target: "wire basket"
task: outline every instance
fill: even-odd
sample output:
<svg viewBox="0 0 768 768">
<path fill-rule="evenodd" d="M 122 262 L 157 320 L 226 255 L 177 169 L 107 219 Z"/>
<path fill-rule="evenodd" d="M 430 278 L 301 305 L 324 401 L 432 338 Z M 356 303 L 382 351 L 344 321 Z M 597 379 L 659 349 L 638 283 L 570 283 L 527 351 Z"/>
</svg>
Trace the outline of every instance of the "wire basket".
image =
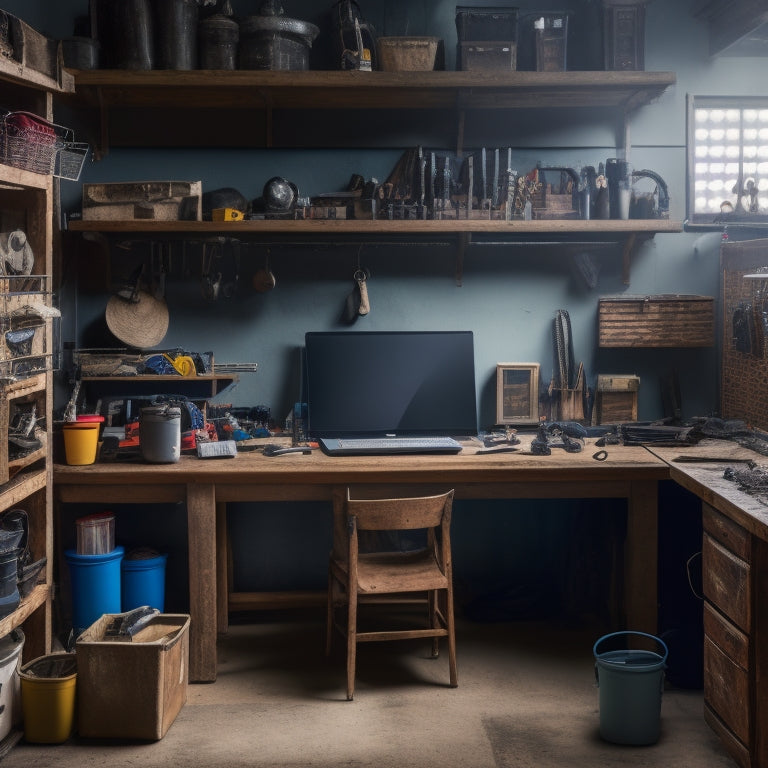
<svg viewBox="0 0 768 768">
<path fill-rule="evenodd" d="M 41 174 L 58 176 L 70 180 L 78 180 L 88 151 L 88 144 L 74 142 L 74 135 L 71 129 L 52 123 L 30 112 L 5 112 L 0 121 L 0 160 L 8 165 Z"/>
</svg>

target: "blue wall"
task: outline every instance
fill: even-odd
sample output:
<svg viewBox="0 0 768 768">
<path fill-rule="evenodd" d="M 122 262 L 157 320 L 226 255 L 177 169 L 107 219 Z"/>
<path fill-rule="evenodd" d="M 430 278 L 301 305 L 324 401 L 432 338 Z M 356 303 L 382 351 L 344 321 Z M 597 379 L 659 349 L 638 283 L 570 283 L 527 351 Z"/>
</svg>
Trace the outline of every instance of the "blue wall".
<svg viewBox="0 0 768 768">
<path fill-rule="evenodd" d="M 598 350 L 595 330 L 599 297 L 621 294 L 719 294 L 718 235 L 687 232 L 657 236 L 643 244 L 632 263 L 631 286 L 622 285 L 620 249 L 589 250 L 600 269 L 597 288 L 589 289 L 568 257 L 556 246 L 473 246 L 466 255 L 461 288 L 454 281 L 454 249 L 434 246 L 364 247 L 322 244 L 303 249 L 272 249 L 268 259 L 278 284 L 269 294 L 248 291 L 250 275 L 265 262 L 266 250 L 255 246 L 243 258 L 242 292 L 233 300 L 206 304 L 201 298 L 198 279 L 169 281 L 167 296 L 172 320 L 163 346 L 213 351 L 220 362 L 259 362 L 257 374 L 247 374 L 219 399 L 239 405 L 267 404 L 280 420 L 298 395 L 297 356 L 305 331 L 335 328 L 358 261 L 370 271 L 371 314 L 357 322 L 355 329 L 472 329 L 475 333 L 481 429 L 495 421 L 495 364 L 500 361 L 540 361 L 544 383 L 552 373 L 551 324 L 556 309 L 567 308 L 572 318 L 576 359 L 583 361 L 591 384 L 598 373 L 640 375 L 640 419 L 661 417 L 660 377 L 675 368 L 680 376 L 684 418 L 717 412 L 719 348 L 686 350 Z M 759 60 L 709 57 L 706 26 L 692 17 L 690 0 L 668 0 L 647 5 L 645 69 L 676 72 L 678 82 L 653 103 L 630 117 L 631 164 L 657 171 L 668 182 L 672 219 L 685 219 L 686 95 L 768 95 Z M 394 149 L 338 150 L 193 150 L 112 148 L 103 161 L 87 164 L 80 181 L 201 179 L 205 189 L 233 185 L 250 199 L 259 195 L 265 181 L 275 174 L 291 178 L 305 196 L 344 188 L 352 173 L 385 178 L 402 150 L 425 141 L 414 124 L 412 141 Z M 490 114 L 482 126 L 473 126 L 468 139 L 515 147 L 513 166 L 526 171 L 538 162 L 576 166 L 594 164 L 616 154 L 616 124 L 590 121 L 588 112 L 553 112 L 543 121 L 524 114 Z M 469 583 L 477 578 L 478 541 L 488 542 L 500 513 L 526 542 L 524 525 L 513 522 L 528 513 L 548 515 L 553 507 L 578 520 L 582 504 L 507 503 L 459 505 L 457 547 L 457 574 Z M 247 534 L 238 538 L 236 575 L 245 590 L 271 583 L 268 540 L 281 525 L 259 510 L 233 508 L 231 521 Z M 62 289 L 65 339 L 83 346 L 102 323 L 107 295 L 77 291 L 85 276 L 69 271 Z M 55 38 L 72 35 L 74 17 L 87 11 L 85 0 L 6 2 L 3 7 Z M 444 37 L 449 68 L 454 64 L 456 2 L 407 3 L 413 17 L 425 17 L 425 32 Z M 327 536 L 326 520 L 314 510 L 298 510 L 288 527 L 308 523 L 318 529 L 307 537 L 310 564 L 296 580 L 302 586 L 323 582 L 325 549 L 316 547 L 316 538 Z M 601 2 L 586 0 L 556 7 L 573 7 L 572 40 L 587 41 L 594 35 Z M 544 565 L 560 562 L 558 546 L 572 535 L 568 524 L 551 527 L 547 521 L 537 529 L 554 551 L 542 556 Z M 284 0 L 287 15 L 320 23 L 332 3 Z M 360 0 L 364 16 L 387 34 L 383 9 L 396 4 Z M 63 209 L 74 210 L 79 206 L 80 184 L 62 182 Z M 592 45 L 573 49 L 572 63 L 596 64 Z M 240 17 L 256 12 L 260 2 L 241 0 L 232 4 Z M 263 563 L 263 568 L 242 565 L 244 560 Z M 502 565 L 511 562 L 503 553 L 495 553 Z M 485 558 L 492 573 L 494 558 Z M 121 265 L 113 259 L 115 277 Z"/>
</svg>

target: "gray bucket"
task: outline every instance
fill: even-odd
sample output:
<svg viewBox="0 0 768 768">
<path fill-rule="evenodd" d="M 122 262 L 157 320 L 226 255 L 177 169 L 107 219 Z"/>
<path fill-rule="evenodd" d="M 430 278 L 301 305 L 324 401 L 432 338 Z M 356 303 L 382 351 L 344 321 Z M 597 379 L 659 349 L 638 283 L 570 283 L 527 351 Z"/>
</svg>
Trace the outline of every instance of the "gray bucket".
<svg viewBox="0 0 768 768">
<path fill-rule="evenodd" d="M 600 733 L 603 739 L 612 743 L 628 745 L 649 745 L 657 742 L 660 734 L 660 721 L 661 701 L 668 650 L 663 641 L 655 636 L 641 632 L 623 631 L 605 635 L 594 644 L 595 672 L 599 689 Z M 641 636 L 652 640 L 663 649 L 663 656 L 653 651 L 628 649 L 606 651 L 598 654 L 598 646 L 609 639 L 628 635 Z"/>
<path fill-rule="evenodd" d="M 141 408 L 139 427 L 139 441 L 141 453 L 144 460 L 151 463 L 171 463 L 178 462 L 180 457 L 181 437 L 181 408 L 163 405 Z"/>
</svg>

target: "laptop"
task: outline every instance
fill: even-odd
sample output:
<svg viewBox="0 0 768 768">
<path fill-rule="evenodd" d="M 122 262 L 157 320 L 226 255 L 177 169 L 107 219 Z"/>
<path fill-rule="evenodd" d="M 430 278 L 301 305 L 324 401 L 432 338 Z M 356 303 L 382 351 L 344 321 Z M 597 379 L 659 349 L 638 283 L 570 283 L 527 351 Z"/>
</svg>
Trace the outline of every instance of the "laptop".
<svg viewBox="0 0 768 768">
<path fill-rule="evenodd" d="M 383 455 L 403 453 L 458 453 L 462 448 L 459 438 L 477 434 L 477 416 L 473 335 L 471 331 L 310 332 L 305 335 L 305 367 L 308 434 L 330 455 Z"/>
</svg>

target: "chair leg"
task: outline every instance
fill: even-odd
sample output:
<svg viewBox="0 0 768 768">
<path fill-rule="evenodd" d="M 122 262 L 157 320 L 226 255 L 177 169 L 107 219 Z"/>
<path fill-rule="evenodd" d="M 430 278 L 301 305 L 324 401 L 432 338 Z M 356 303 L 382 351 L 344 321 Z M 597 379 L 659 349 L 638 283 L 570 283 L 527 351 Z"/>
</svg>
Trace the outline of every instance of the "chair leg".
<svg viewBox="0 0 768 768">
<path fill-rule="evenodd" d="M 356 634 L 357 612 L 357 594 L 349 596 L 348 604 L 347 639 L 347 700 L 353 700 L 356 666 L 356 651 L 357 643 Z"/>
<path fill-rule="evenodd" d="M 451 687 L 457 687 L 458 685 L 455 625 L 452 589 L 450 587 L 446 594 L 446 598 L 445 613 L 448 635 L 449 671 Z"/>
<path fill-rule="evenodd" d="M 438 629 L 439 620 L 437 614 L 438 610 L 438 590 L 431 590 L 428 595 L 429 625 L 431 629 Z M 439 655 L 439 637 L 432 637 L 432 657 L 436 659 Z"/>
<path fill-rule="evenodd" d="M 334 626 L 334 576 L 329 568 L 328 581 L 327 608 L 326 631 L 326 656 L 330 655 L 332 643 L 332 638 Z"/>
</svg>

